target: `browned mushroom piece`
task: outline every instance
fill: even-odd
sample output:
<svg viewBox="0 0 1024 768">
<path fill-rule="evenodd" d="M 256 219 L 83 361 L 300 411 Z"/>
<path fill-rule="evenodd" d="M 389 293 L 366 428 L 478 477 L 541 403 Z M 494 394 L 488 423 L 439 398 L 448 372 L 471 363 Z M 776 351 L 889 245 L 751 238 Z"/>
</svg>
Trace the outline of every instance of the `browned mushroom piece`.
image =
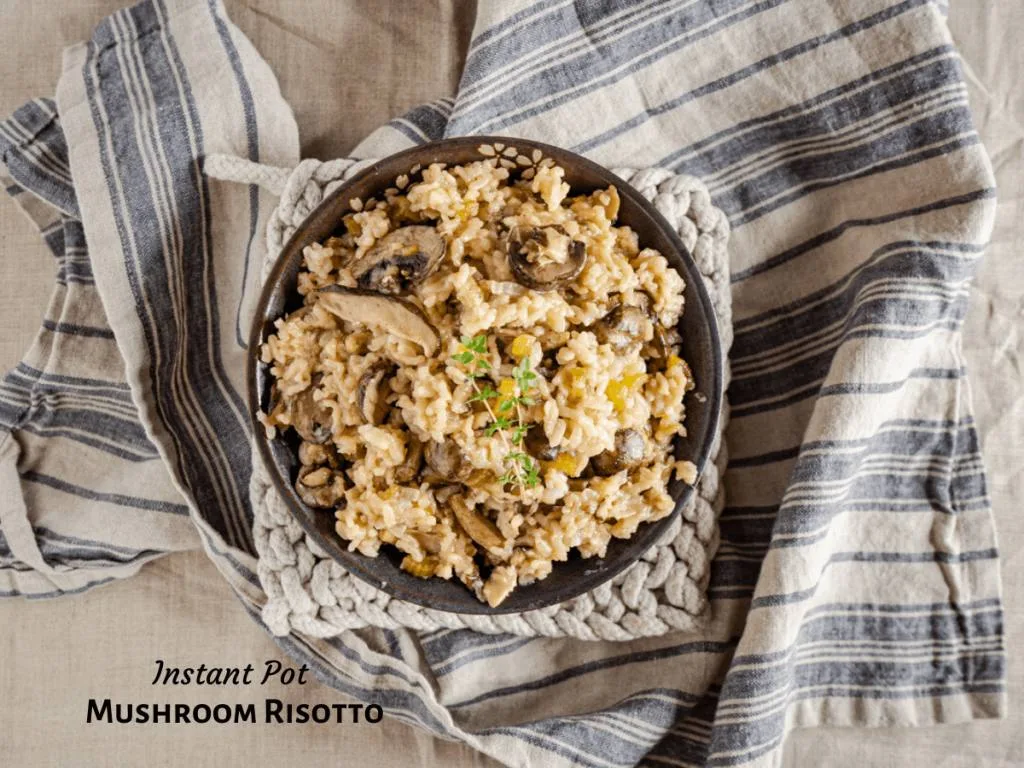
<svg viewBox="0 0 1024 768">
<path fill-rule="evenodd" d="M 288 410 L 288 407 L 281 395 L 279 384 L 275 378 L 270 389 L 269 397 L 267 407 L 267 415 L 271 417 L 277 417 Z"/>
<path fill-rule="evenodd" d="M 360 378 L 358 383 L 356 403 L 363 417 L 368 424 L 377 425 L 384 423 L 388 413 L 388 407 L 387 398 L 391 390 L 389 380 L 394 371 L 394 367 L 391 362 L 382 360 L 372 365 Z"/>
<path fill-rule="evenodd" d="M 642 355 L 647 361 L 647 371 L 653 373 L 663 373 L 667 368 L 669 358 L 673 353 L 673 348 L 681 342 L 678 332 L 674 329 L 667 329 L 658 322 L 653 322 L 654 334 L 651 340 L 642 348 Z"/>
<path fill-rule="evenodd" d="M 551 445 L 545 433 L 542 425 L 538 424 L 534 424 L 528 431 L 524 440 L 524 446 L 527 452 L 535 458 L 544 461 L 551 461 L 558 457 L 559 450 Z"/>
<path fill-rule="evenodd" d="M 643 344 L 649 334 L 652 324 L 646 313 L 640 307 L 620 305 L 614 309 L 594 324 L 592 329 L 599 343 L 611 345 L 617 352 L 624 352 Z"/>
<path fill-rule="evenodd" d="M 655 316 L 653 308 L 653 300 L 647 292 L 640 290 L 642 291 L 637 291 L 634 297 L 635 305 L 640 309 L 653 321 L 655 320 Z"/>
<path fill-rule="evenodd" d="M 501 549 L 504 545 L 504 538 L 494 523 L 476 509 L 470 508 L 462 496 L 454 494 L 448 503 L 458 523 L 469 537 L 486 549 L 494 548 Z"/>
<path fill-rule="evenodd" d="M 338 285 L 329 285 L 317 291 L 317 298 L 326 309 L 345 321 L 383 329 L 392 334 L 420 345 L 428 356 L 433 356 L 438 351 L 440 343 L 438 333 L 420 309 L 409 302 L 398 298 L 367 290 L 346 288 Z"/>
<path fill-rule="evenodd" d="M 579 275 L 586 263 L 587 255 L 584 243 L 572 239 L 559 224 L 540 227 L 515 226 L 510 229 L 505 239 L 505 246 L 509 266 L 517 282 L 533 290 L 548 291 L 560 288 Z"/>
<path fill-rule="evenodd" d="M 466 479 L 472 471 L 472 467 L 465 459 L 461 449 L 453 440 L 447 440 L 443 442 L 431 441 L 425 446 L 424 455 L 427 464 L 434 474 L 447 481 L 460 481 Z"/>
<path fill-rule="evenodd" d="M 400 483 L 408 483 L 413 481 L 419 473 L 423 460 L 423 456 L 424 452 L 422 443 L 414 436 L 410 434 L 403 463 L 395 469 L 395 480 Z"/>
<path fill-rule="evenodd" d="M 640 431 L 633 429 L 626 429 L 617 431 L 613 448 L 593 457 L 590 461 L 590 466 L 596 475 L 609 476 L 626 469 L 632 468 L 642 462 L 646 452 L 647 443 L 645 437 Z"/>
<path fill-rule="evenodd" d="M 446 247 L 443 237 L 432 226 L 412 225 L 394 230 L 382 238 L 360 259 L 350 268 L 359 288 L 380 293 L 399 295 L 405 294 L 436 270 L 444 256 Z"/>
<path fill-rule="evenodd" d="M 288 322 L 304 318 L 312 312 L 312 307 L 308 305 L 304 305 L 286 316 L 285 320 Z"/>
<path fill-rule="evenodd" d="M 296 481 L 295 488 L 301 500 L 310 507 L 325 509 L 335 508 L 344 503 L 346 486 L 345 475 L 326 466 L 315 467 L 310 466 L 301 468 Z"/>
<path fill-rule="evenodd" d="M 434 496 L 437 503 L 441 505 L 446 505 L 452 497 L 461 490 L 461 486 L 457 484 L 448 484 L 434 488 Z"/>
<path fill-rule="evenodd" d="M 331 438 L 333 427 L 332 410 L 323 402 L 315 399 L 315 393 L 321 377 L 317 376 L 313 380 L 308 388 L 293 399 L 291 405 L 292 426 L 303 440 L 310 443 L 319 444 L 327 443 Z"/>
<path fill-rule="evenodd" d="M 341 468 L 341 459 L 332 443 L 318 444 L 302 441 L 298 449 L 298 456 L 300 463 L 304 466 L 314 466 L 326 465 L 334 469 Z"/>
<path fill-rule="evenodd" d="M 536 367 L 536 372 L 549 381 L 557 374 L 559 366 L 555 355 L 550 353 L 546 353 Z"/>
<path fill-rule="evenodd" d="M 419 544 L 425 553 L 434 555 L 440 553 L 442 546 L 442 538 L 439 534 L 431 532 L 414 532 L 410 534 Z"/>
<path fill-rule="evenodd" d="M 492 331 L 492 337 L 499 357 L 508 357 L 511 355 L 510 348 L 511 344 L 522 331 L 512 328 L 499 328 Z"/>
</svg>

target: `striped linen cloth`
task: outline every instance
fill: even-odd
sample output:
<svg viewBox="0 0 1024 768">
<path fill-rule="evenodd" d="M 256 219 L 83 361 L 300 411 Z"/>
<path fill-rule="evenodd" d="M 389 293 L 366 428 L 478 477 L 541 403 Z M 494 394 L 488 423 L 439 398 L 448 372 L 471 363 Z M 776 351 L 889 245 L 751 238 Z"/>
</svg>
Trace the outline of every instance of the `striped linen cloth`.
<svg viewBox="0 0 1024 768">
<path fill-rule="evenodd" d="M 711 587 L 713 618 L 707 630 L 622 644 L 482 636 L 468 631 L 410 632 L 364 630 L 326 641 L 291 635 L 280 643 L 341 692 L 380 703 L 392 715 L 516 765 L 773 765 L 790 728 L 820 725 L 924 725 L 1003 716 L 1005 672 L 998 560 L 959 338 L 969 281 L 991 230 L 995 200 L 991 168 L 972 125 L 957 59 L 939 5 L 925 0 L 599 0 L 481 1 L 459 94 L 394 120 L 358 147 L 356 156 L 379 156 L 434 137 L 484 132 L 534 138 L 571 148 L 609 166 L 659 166 L 700 176 L 731 220 L 734 325 L 727 493 Z M 249 436 L 243 400 L 244 332 L 257 294 L 263 227 L 275 201 L 259 191 L 206 180 L 200 158 L 223 152 L 282 167 L 297 162 L 296 126 L 268 68 L 214 0 L 151 0 L 104 21 L 90 42 L 67 52 L 56 101 L 28 104 L 0 128 L 7 187 L 40 225 L 60 264 L 59 284 L 36 346 L 0 388 L 0 491 L 0 591 L 37 596 L 72 591 L 132 572 L 149 558 L 201 542 L 256 619 L 263 601 L 251 547 Z"/>
</svg>

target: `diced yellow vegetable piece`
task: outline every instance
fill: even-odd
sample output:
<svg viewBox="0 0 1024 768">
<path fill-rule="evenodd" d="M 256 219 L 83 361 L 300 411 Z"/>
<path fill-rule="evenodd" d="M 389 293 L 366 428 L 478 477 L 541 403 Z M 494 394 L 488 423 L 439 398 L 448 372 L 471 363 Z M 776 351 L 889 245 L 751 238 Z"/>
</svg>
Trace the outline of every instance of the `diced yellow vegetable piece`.
<svg viewBox="0 0 1024 768">
<path fill-rule="evenodd" d="M 626 407 L 626 400 L 632 388 L 638 383 L 642 381 L 646 378 L 646 374 L 638 373 L 626 374 L 619 379 L 610 381 L 605 390 L 606 396 L 616 410 L 620 413 L 624 411 Z"/>
<path fill-rule="evenodd" d="M 627 388 L 623 383 L 621 379 L 610 381 L 605 389 L 606 396 L 616 410 L 621 413 L 625 408 L 625 399 L 627 392 Z"/>
<path fill-rule="evenodd" d="M 584 381 L 587 371 L 585 367 L 577 366 L 568 369 L 568 374 L 570 382 L 569 391 L 570 398 L 577 400 L 581 399 L 586 395 Z"/>
<path fill-rule="evenodd" d="M 510 354 L 519 360 L 529 355 L 532 347 L 533 337 L 528 334 L 522 334 L 515 337 L 510 347 Z"/>
<path fill-rule="evenodd" d="M 627 388 L 631 388 L 646 379 L 647 375 L 644 373 L 632 373 L 630 374 L 625 374 L 621 379 L 623 383 Z"/>
<path fill-rule="evenodd" d="M 555 459 L 548 464 L 549 467 L 556 470 L 571 476 L 575 475 L 578 461 L 574 455 L 567 453 L 560 453 Z"/>
<path fill-rule="evenodd" d="M 432 556 L 424 557 L 422 561 L 416 561 L 409 554 L 403 558 L 400 568 L 419 578 L 425 579 L 433 577 L 436 571 L 439 561 L 436 557 Z"/>
<path fill-rule="evenodd" d="M 514 380 L 506 378 L 501 381 L 498 388 L 500 394 L 505 397 L 512 397 L 515 393 L 516 385 Z"/>
</svg>

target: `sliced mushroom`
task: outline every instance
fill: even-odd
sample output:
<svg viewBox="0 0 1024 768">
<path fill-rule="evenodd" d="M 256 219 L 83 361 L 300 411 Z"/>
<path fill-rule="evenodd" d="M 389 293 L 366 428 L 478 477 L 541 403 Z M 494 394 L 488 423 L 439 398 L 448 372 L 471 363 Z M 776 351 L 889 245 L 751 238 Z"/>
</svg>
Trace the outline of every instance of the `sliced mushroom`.
<svg viewBox="0 0 1024 768">
<path fill-rule="evenodd" d="M 515 339 L 522 332 L 514 328 L 499 328 L 492 331 L 492 335 L 499 357 L 507 357 L 511 356 L 510 346 Z"/>
<path fill-rule="evenodd" d="M 527 452 L 531 454 L 534 458 L 544 461 L 551 461 L 558 457 L 559 450 L 551 445 L 541 425 L 535 424 L 527 433 L 524 439 L 524 445 Z"/>
<path fill-rule="evenodd" d="M 325 509 L 334 508 L 344 501 L 344 495 L 346 488 L 344 475 L 325 466 L 317 467 L 302 467 L 299 472 L 295 486 L 296 491 L 302 501 L 311 507 Z"/>
<path fill-rule="evenodd" d="M 462 489 L 458 484 L 449 484 L 447 485 L 443 485 L 434 489 L 434 494 L 436 502 L 443 505 L 448 503 L 449 500 Z"/>
<path fill-rule="evenodd" d="M 426 554 L 435 555 L 441 551 L 442 543 L 442 539 L 440 535 L 436 533 L 420 532 L 413 532 L 411 535 L 419 544 Z"/>
<path fill-rule="evenodd" d="M 666 370 L 669 357 L 672 353 L 673 346 L 679 342 L 678 333 L 673 330 L 666 330 L 659 322 L 653 322 L 653 338 L 641 349 L 641 354 L 645 358 L 648 372 L 655 373 L 662 373 Z"/>
<path fill-rule="evenodd" d="M 322 401 L 317 401 L 313 395 L 321 378 L 315 377 L 310 386 L 293 399 L 291 406 L 292 426 L 303 440 L 310 443 L 319 444 L 327 443 L 331 437 L 333 429 L 332 410 Z"/>
<path fill-rule="evenodd" d="M 303 466 L 314 466 L 327 465 L 334 469 L 338 469 L 341 465 L 341 461 L 335 448 L 332 444 L 317 444 L 303 441 L 299 446 L 298 451 L 298 455 L 300 462 Z"/>
<path fill-rule="evenodd" d="M 461 495 L 453 495 L 450 500 L 450 506 L 458 523 L 469 537 L 486 549 L 494 548 L 501 549 L 504 545 L 504 538 L 494 523 L 480 513 L 468 506 Z"/>
<path fill-rule="evenodd" d="M 336 285 L 330 285 L 318 290 L 317 298 L 325 308 L 343 320 L 383 329 L 392 334 L 420 345 L 429 357 L 437 353 L 440 343 L 438 333 L 419 309 L 413 304 L 391 296 L 359 289 L 351 289 Z"/>
<path fill-rule="evenodd" d="M 419 473 L 423 460 L 423 447 L 421 442 L 410 434 L 405 459 L 401 465 L 395 469 L 394 479 L 400 483 L 408 483 L 413 481 Z"/>
<path fill-rule="evenodd" d="M 309 315 L 312 311 L 312 307 L 308 305 L 304 305 L 286 316 L 285 321 L 289 322 L 302 319 Z"/>
<path fill-rule="evenodd" d="M 430 441 L 425 447 L 424 456 L 429 467 L 435 474 L 444 480 L 451 481 L 460 481 L 466 479 L 472 471 L 472 466 L 465 460 L 460 447 L 453 441 L 449 440 L 444 442 Z"/>
<path fill-rule="evenodd" d="M 357 389 L 357 405 L 367 423 L 374 425 L 379 425 L 385 422 L 388 411 L 387 397 L 390 392 L 389 379 L 394 370 L 394 366 L 388 361 L 379 361 L 373 365 L 360 377 Z"/>
<path fill-rule="evenodd" d="M 398 228 L 382 238 L 357 262 L 350 268 L 359 288 L 392 295 L 405 294 L 431 274 L 439 265 L 445 253 L 445 241 L 435 228 L 430 226 L 413 225 Z"/>
<path fill-rule="evenodd" d="M 272 385 L 270 390 L 267 411 L 268 416 L 275 418 L 288 411 L 288 407 L 281 395 L 279 383 L 275 380 Z"/>
<path fill-rule="evenodd" d="M 634 467 L 642 461 L 646 452 L 646 439 L 640 431 L 633 429 L 627 429 L 616 432 L 614 447 L 592 458 L 589 465 L 596 475 L 607 476 L 613 475 L 620 471 Z"/>
<path fill-rule="evenodd" d="M 587 256 L 585 246 L 582 242 L 573 240 L 559 224 L 542 227 L 517 226 L 510 229 L 505 240 L 508 263 L 514 277 L 521 284 L 534 290 L 547 291 L 560 288 L 580 274 L 586 262 Z"/>
<path fill-rule="evenodd" d="M 557 372 L 559 367 L 555 355 L 551 353 L 545 353 L 535 370 L 547 380 L 553 379 Z"/>
<path fill-rule="evenodd" d="M 636 306 L 642 310 L 648 317 L 654 320 L 653 301 L 650 295 L 646 292 L 641 290 L 635 293 L 634 299 L 636 302 Z"/>
<path fill-rule="evenodd" d="M 619 305 L 593 325 L 593 331 L 600 344 L 608 344 L 618 352 L 624 352 L 643 344 L 652 331 L 652 324 L 646 313 L 639 307 L 623 305 Z"/>
</svg>

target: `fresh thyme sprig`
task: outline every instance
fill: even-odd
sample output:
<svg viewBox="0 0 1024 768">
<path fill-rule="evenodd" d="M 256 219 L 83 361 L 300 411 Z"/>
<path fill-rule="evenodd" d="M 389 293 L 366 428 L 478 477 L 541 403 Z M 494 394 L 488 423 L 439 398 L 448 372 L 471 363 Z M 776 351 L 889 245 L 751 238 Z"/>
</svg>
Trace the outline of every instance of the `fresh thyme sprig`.
<svg viewBox="0 0 1024 768">
<path fill-rule="evenodd" d="M 527 433 L 533 425 L 523 422 L 522 406 L 531 406 L 536 402 L 530 394 L 537 376 L 530 368 L 529 359 L 524 356 L 513 372 L 514 391 L 506 394 L 495 389 L 485 380 L 482 387 L 477 381 L 485 378 L 492 367 L 485 357 L 487 350 L 486 335 L 460 338 L 462 350 L 451 357 L 463 366 L 475 392 L 468 401 L 483 403 L 491 419 L 484 432 L 488 436 L 499 436 L 506 450 L 504 461 L 508 468 L 498 481 L 502 483 L 531 489 L 540 483 L 539 467 L 536 461 L 521 448 Z M 492 406 L 491 400 L 496 401 L 497 413 Z"/>
</svg>

